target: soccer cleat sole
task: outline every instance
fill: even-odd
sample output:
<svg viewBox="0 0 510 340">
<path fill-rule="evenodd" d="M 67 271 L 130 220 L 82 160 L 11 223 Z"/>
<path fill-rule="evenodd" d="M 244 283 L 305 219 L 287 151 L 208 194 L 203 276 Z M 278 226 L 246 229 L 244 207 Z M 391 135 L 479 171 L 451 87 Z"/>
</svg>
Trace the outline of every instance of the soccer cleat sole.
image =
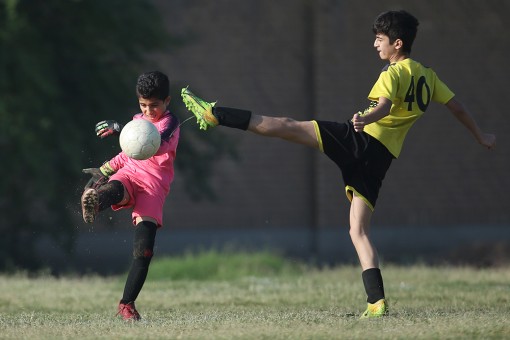
<svg viewBox="0 0 510 340">
<path fill-rule="evenodd" d="M 81 198 L 82 213 L 84 221 L 87 223 L 93 223 L 97 214 L 99 201 L 97 191 L 94 189 L 90 188 L 85 190 Z"/>
</svg>

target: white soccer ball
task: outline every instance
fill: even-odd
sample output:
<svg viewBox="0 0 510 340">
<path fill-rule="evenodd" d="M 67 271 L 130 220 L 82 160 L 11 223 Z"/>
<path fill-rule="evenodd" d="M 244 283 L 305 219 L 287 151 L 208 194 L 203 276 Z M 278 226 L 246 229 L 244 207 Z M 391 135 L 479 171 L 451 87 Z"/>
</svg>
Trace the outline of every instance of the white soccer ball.
<svg viewBox="0 0 510 340">
<path fill-rule="evenodd" d="M 120 147 L 125 154 L 131 158 L 138 160 L 144 160 L 153 156 L 159 148 L 161 143 L 161 137 L 155 125 L 148 121 L 143 119 L 135 119 L 126 124 L 121 131 L 119 139 Z"/>
</svg>

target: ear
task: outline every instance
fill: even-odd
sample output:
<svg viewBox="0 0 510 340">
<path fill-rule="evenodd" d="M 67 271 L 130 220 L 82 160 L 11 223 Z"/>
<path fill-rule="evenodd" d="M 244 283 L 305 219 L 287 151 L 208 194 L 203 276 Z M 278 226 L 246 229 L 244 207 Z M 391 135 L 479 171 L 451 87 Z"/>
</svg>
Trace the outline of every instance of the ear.
<svg viewBox="0 0 510 340">
<path fill-rule="evenodd" d="M 396 39 L 393 44 L 395 48 L 395 49 L 399 50 L 403 48 L 403 41 L 400 39 Z"/>
<path fill-rule="evenodd" d="M 164 102 L 165 106 L 168 106 L 171 100 L 171 96 L 169 96 L 165 98 Z"/>
</svg>

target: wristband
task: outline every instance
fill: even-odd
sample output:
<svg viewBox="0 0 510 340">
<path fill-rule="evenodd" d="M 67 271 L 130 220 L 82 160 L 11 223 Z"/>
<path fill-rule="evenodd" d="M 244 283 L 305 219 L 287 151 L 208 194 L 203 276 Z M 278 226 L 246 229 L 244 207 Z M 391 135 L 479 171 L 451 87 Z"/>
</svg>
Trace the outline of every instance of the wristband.
<svg viewBox="0 0 510 340">
<path fill-rule="evenodd" d="M 105 162 L 99 169 L 101 172 L 105 177 L 109 177 L 115 173 L 115 170 L 113 170 L 109 163 L 110 162 Z"/>
</svg>

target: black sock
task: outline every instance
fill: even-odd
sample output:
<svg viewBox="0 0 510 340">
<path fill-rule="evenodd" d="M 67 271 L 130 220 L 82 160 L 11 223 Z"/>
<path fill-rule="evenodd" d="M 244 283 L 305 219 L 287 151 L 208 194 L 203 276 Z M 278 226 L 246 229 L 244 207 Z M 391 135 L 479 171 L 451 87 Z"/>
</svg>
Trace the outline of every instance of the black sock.
<svg viewBox="0 0 510 340">
<path fill-rule="evenodd" d="M 120 302 L 124 304 L 130 303 L 135 301 L 142 288 L 145 281 L 147 275 L 150 262 L 150 259 L 133 259 L 132 265 L 127 278 L 122 298 Z"/>
<path fill-rule="evenodd" d="M 248 128 L 251 117 L 251 113 L 250 111 L 233 108 L 223 107 L 213 107 L 213 115 L 217 118 L 220 125 L 243 130 L 247 130 Z"/>
<path fill-rule="evenodd" d="M 367 293 L 367 302 L 372 304 L 376 302 L 381 299 L 385 298 L 383 282 L 381 272 L 379 268 L 371 268 L 363 271 L 362 276 L 363 281 L 366 293 Z"/>
<path fill-rule="evenodd" d="M 105 209 L 110 207 L 110 206 L 121 202 L 124 196 L 124 187 L 121 181 L 113 180 L 99 187 L 97 190 L 99 198 L 99 210 L 101 211 Z"/>
<path fill-rule="evenodd" d="M 136 225 L 133 249 L 133 261 L 126 282 L 121 303 L 127 303 L 135 301 L 143 286 L 146 279 L 153 252 L 157 227 L 155 223 L 143 221 Z"/>
</svg>

